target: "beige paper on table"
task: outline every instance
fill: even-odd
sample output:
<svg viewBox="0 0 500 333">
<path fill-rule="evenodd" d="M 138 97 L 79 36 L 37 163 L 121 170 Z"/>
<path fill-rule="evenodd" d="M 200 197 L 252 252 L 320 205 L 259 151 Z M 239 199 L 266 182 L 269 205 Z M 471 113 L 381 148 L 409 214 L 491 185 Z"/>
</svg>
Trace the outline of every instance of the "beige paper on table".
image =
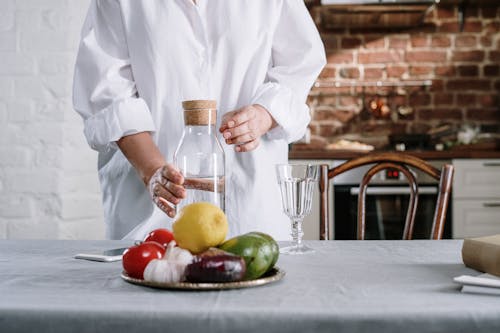
<svg viewBox="0 0 500 333">
<path fill-rule="evenodd" d="M 465 265 L 471 268 L 500 277 L 500 234 L 495 235 L 475 238 L 469 238 L 465 239 L 462 248 L 462 258 Z"/>
</svg>

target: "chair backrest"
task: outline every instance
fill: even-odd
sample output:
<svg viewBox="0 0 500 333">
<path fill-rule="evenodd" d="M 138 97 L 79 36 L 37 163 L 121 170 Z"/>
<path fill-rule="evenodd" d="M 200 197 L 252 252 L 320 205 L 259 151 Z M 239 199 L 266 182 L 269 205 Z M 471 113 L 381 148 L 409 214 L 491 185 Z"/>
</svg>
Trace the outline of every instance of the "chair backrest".
<svg viewBox="0 0 500 333">
<path fill-rule="evenodd" d="M 410 195 L 409 204 L 402 239 L 408 240 L 413 238 L 413 229 L 418 200 L 418 185 L 414 176 L 409 167 L 418 169 L 439 181 L 438 195 L 436 205 L 431 232 L 430 239 L 441 239 L 442 237 L 451 190 L 454 169 L 452 165 L 448 164 L 444 164 L 440 171 L 425 161 L 409 154 L 387 152 L 389 153 L 370 153 L 366 155 L 349 160 L 338 166 L 331 168 L 327 165 L 321 165 L 319 185 L 320 193 L 320 239 L 329 239 L 328 206 L 330 201 L 329 192 L 330 180 L 346 171 L 366 165 L 375 164 L 366 173 L 360 183 L 358 203 L 357 239 L 361 240 L 365 239 L 366 214 L 365 210 L 366 194 L 366 190 L 370 181 L 374 175 L 383 170 L 392 168 L 398 170 L 406 176 L 410 189 Z"/>
</svg>

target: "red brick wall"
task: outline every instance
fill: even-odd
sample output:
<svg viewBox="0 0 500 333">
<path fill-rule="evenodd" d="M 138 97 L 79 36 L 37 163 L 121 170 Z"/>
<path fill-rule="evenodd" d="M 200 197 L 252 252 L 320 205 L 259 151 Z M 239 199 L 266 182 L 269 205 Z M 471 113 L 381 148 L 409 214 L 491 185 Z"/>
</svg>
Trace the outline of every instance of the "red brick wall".
<svg viewBox="0 0 500 333">
<path fill-rule="evenodd" d="M 330 141 L 352 134 L 351 138 L 362 135 L 363 141 L 382 145 L 388 133 L 423 132 L 444 122 L 458 128 L 462 123 L 474 123 L 496 131 L 500 126 L 500 5 L 487 7 L 467 7 L 463 32 L 459 27 L 459 15 L 457 6 L 438 7 L 428 13 L 423 23 L 413 28 L 393 30 L 329 29 L 327 22 L 320 22 L 318 26 L 327 51 L 328 63 L 320 76 L 320 80 L 333 80 L 340 83 L 367 81 L 397 82 L 401 80 L 432 80 L 432 85 L 400 88 L 354 87 L 314 87 L 308 100 L 314 116 L 310 126 L 313 135 L 320 136 Z M 385 118 L 376 118 L 369 111 L 369 103 L 377 98 L 389 107 L 390 115 Z M 404 116 L 401 111 L 414 111 Z M 312 11 L 317 20 L 319 12 Z"/>
</svg>

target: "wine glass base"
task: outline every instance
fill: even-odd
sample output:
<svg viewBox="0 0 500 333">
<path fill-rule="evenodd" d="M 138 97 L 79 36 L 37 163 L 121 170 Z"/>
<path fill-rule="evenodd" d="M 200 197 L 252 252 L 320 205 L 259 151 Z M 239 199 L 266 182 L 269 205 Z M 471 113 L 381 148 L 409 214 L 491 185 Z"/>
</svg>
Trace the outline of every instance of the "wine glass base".
<svg viewBox="0 0 500 333">
<path fill-rule="evenodd" d="M 287 254 L 296 255 L 313 253 L 316 251 L 315 250 L 302 244 L 300 245 L 294 245 L 281 248 L 280 249 L 280 254 Z"/>
</svg>

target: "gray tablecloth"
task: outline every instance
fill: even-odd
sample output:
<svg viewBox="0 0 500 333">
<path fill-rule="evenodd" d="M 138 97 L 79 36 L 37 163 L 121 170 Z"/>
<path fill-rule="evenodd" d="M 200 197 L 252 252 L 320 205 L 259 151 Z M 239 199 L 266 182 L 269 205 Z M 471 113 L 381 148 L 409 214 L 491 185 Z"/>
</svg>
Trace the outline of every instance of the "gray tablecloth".
<svg viewBox="0 0 500 333">
<path fill-rule="evenodd" d="M 500 297 L 484 295 L 462 294 L 452 280 L 453 276 L 478 273 L 464 267 L 460 257 L 461 241 L 314 241 L 306 243 L 317 250 L 316 254 L 301 256 L 281 256 L 278 265 L 287 272 L 283 281 L 260 287 L 236 290 L 193 292 L 160 290 L 129 284 L 120 278 L 121 262 L 102 263 L 73 259 L 73 254 L 128 245 L 122 241 L 24 241 L 0 241 L 0 332 L 262 332 L 500 332 Z"/>
</svg>

